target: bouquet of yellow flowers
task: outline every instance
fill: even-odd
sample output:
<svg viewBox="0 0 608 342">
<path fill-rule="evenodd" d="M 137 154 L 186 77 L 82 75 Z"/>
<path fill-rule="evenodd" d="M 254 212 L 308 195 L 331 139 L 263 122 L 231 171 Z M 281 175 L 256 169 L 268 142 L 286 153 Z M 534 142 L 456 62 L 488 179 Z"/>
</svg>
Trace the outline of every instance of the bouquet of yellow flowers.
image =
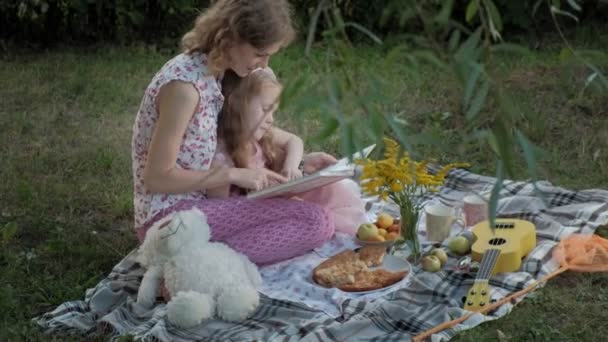
<svg viewBox="0 0 608 342">
<path fill-rule="evenodd" d="M 400 213 L 401 235 L 403 239 L 403 243 L 407 243 L 411 249 L 412 254 L 415 260 L 420 256 L 420 248 L 416 229 L 420 207 L 415 202 L 415 196 L 420 195 L 425 191 L 436 191 L 444 182 L 446 176 L 450 170 L 458 167 L 469 166 L 465 163 L 455 163 L 446 165 L 433 174 L 429 173 L 428 168 L 429 161 L 416 161 L 410 158 L 409 154 L 395 141 L 384 137 L 384 159 L 379 160 L 367 159 L 359 159 L 354 162 L 362 166 L 361 185 L 364 193 L 372 196 L 377 195 L 384 201 L 391 200 L 399 207 Z"/>
</svg>

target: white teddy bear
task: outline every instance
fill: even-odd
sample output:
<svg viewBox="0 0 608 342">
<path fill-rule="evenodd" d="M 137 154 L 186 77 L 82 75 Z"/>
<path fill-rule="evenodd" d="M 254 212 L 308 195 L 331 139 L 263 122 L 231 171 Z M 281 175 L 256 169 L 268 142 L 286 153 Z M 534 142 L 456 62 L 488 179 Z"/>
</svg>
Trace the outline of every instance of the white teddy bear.
<svg viewBox="0 0 608 342">
<path fill-rule="evenodd" d="M 227 321 L 241 321 L 250 316 L 256 309 L 259 304 L 259 295 L 257 290 L 263 282 L 257 268 L 247 257 L 235 251 L 224 244 L 209 242 L 210 232 L 205 215 L 198 209 L 177 212 L 150 228 L 140 249 L 138 258 L 140 263 L 147 268 L 138 293 L 137 302 L 146 307 L 152 306 L 158 293 L 160 281 L 164 278 L 165 285 L 172 297 L 167 306 L 167 318 L 174 325 L 184 328 L 192 327 L 215 315 Z"/>
</svg>

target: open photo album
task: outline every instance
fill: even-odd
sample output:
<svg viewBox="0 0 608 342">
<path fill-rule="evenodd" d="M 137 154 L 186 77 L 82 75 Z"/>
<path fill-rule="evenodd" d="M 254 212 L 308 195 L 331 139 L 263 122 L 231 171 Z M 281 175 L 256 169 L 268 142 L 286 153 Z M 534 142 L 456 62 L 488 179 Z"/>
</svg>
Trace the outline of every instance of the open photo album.
<svg viewBox="0 0 608 342">
<path fill-rule="evenodd" d="M 340 160 L 335 164 L 311 174 L 306 175 L 301 178 L 284 183 L 276 185 L 257 191 L 249 192 L 246 198 L 253 199 L 262 199 L 280 196 L 288 197 L 303 193 L 317 188 L 322 187 L 347 178 L 352 178 L 355 174 L 355 165 L 351 163 L 348 157 Z M 353 155 L 353 159 L 366 158 L 372 151 L 375 145 L 371 145 L 358 152 Z"/>
</svg>

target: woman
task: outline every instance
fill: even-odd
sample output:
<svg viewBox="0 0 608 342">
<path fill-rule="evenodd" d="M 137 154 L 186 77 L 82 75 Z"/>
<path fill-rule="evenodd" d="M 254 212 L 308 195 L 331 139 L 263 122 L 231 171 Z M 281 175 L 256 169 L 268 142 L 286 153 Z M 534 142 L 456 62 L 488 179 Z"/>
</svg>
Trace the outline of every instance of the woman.
<svg viewBox="0 0 608 342">
<path fill-rule="evenodd" d="M 224 242 L 246 255 L 255 263 L 266 264 L 296 256 L 320 245 L 332 236 L 334 228 L 333 223 L 324 209 L 309 202 L 281 199 L 250 201 L 242 197 L 219 199 L 206 199 L 206 190 L 232 184 L 245 189 L 258 190 L 274 182 L 285 182 L 286 178 L 268 169 L 210 168 L 217 144 L 217 120 L 224 101 L 221 91 L 221 80 L 225 71 L 231 70 L 242 78 L 258 68 L 267 66 L 270 56 L 291 42 L 295 35 L 290 16 L 290 9 L 287 0 L 218 0 L 197 18 L 193 29 L 182 38 L 184 52 L 167 62 L 155 76 L 146 90 L 135 121 L 132 145 L 134 187 L 135 225 L 140 242 L 145 236 L 146 230 L 155 222 L 174 211 L 198 207 L 206 214 L 212 231 L 212 240 Z M 335 162 L 335 158 L 323 153 L 312 153 L 303 158 L 305 171 L 310 172 Z"/>
</svg>

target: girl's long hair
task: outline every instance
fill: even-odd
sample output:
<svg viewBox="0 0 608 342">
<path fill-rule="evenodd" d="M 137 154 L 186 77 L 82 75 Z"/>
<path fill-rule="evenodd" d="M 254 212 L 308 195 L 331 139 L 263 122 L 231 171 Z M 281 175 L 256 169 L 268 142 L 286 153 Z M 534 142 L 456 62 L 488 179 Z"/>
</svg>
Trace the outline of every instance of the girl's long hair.
<svg viewBox="0 0 608 342">
<path fill-rule="evenodd" d="M 227 71 L 224 76 L 222 90 L 225 99 L 218 123 L 218 135 L 224 142 L 227 152 L 232 159 L 236 167 L 247 168 L 251 155 L 251 146 L 252 138 L 251 133 L 246 131 L 246 118 L 252 97 L 258 95 L 268 86 L 282 87 L 270 69 L 265 69 L 252 72 L 245 78 L 241 78 L 232 71 Z M 266 167 L 279 172 L 282 165 L 279 165 L 281 152 L 272 142 L 272 135 L 268 132 L 260 141 L 262 152 L 266 160 Z"/>
</svg>

